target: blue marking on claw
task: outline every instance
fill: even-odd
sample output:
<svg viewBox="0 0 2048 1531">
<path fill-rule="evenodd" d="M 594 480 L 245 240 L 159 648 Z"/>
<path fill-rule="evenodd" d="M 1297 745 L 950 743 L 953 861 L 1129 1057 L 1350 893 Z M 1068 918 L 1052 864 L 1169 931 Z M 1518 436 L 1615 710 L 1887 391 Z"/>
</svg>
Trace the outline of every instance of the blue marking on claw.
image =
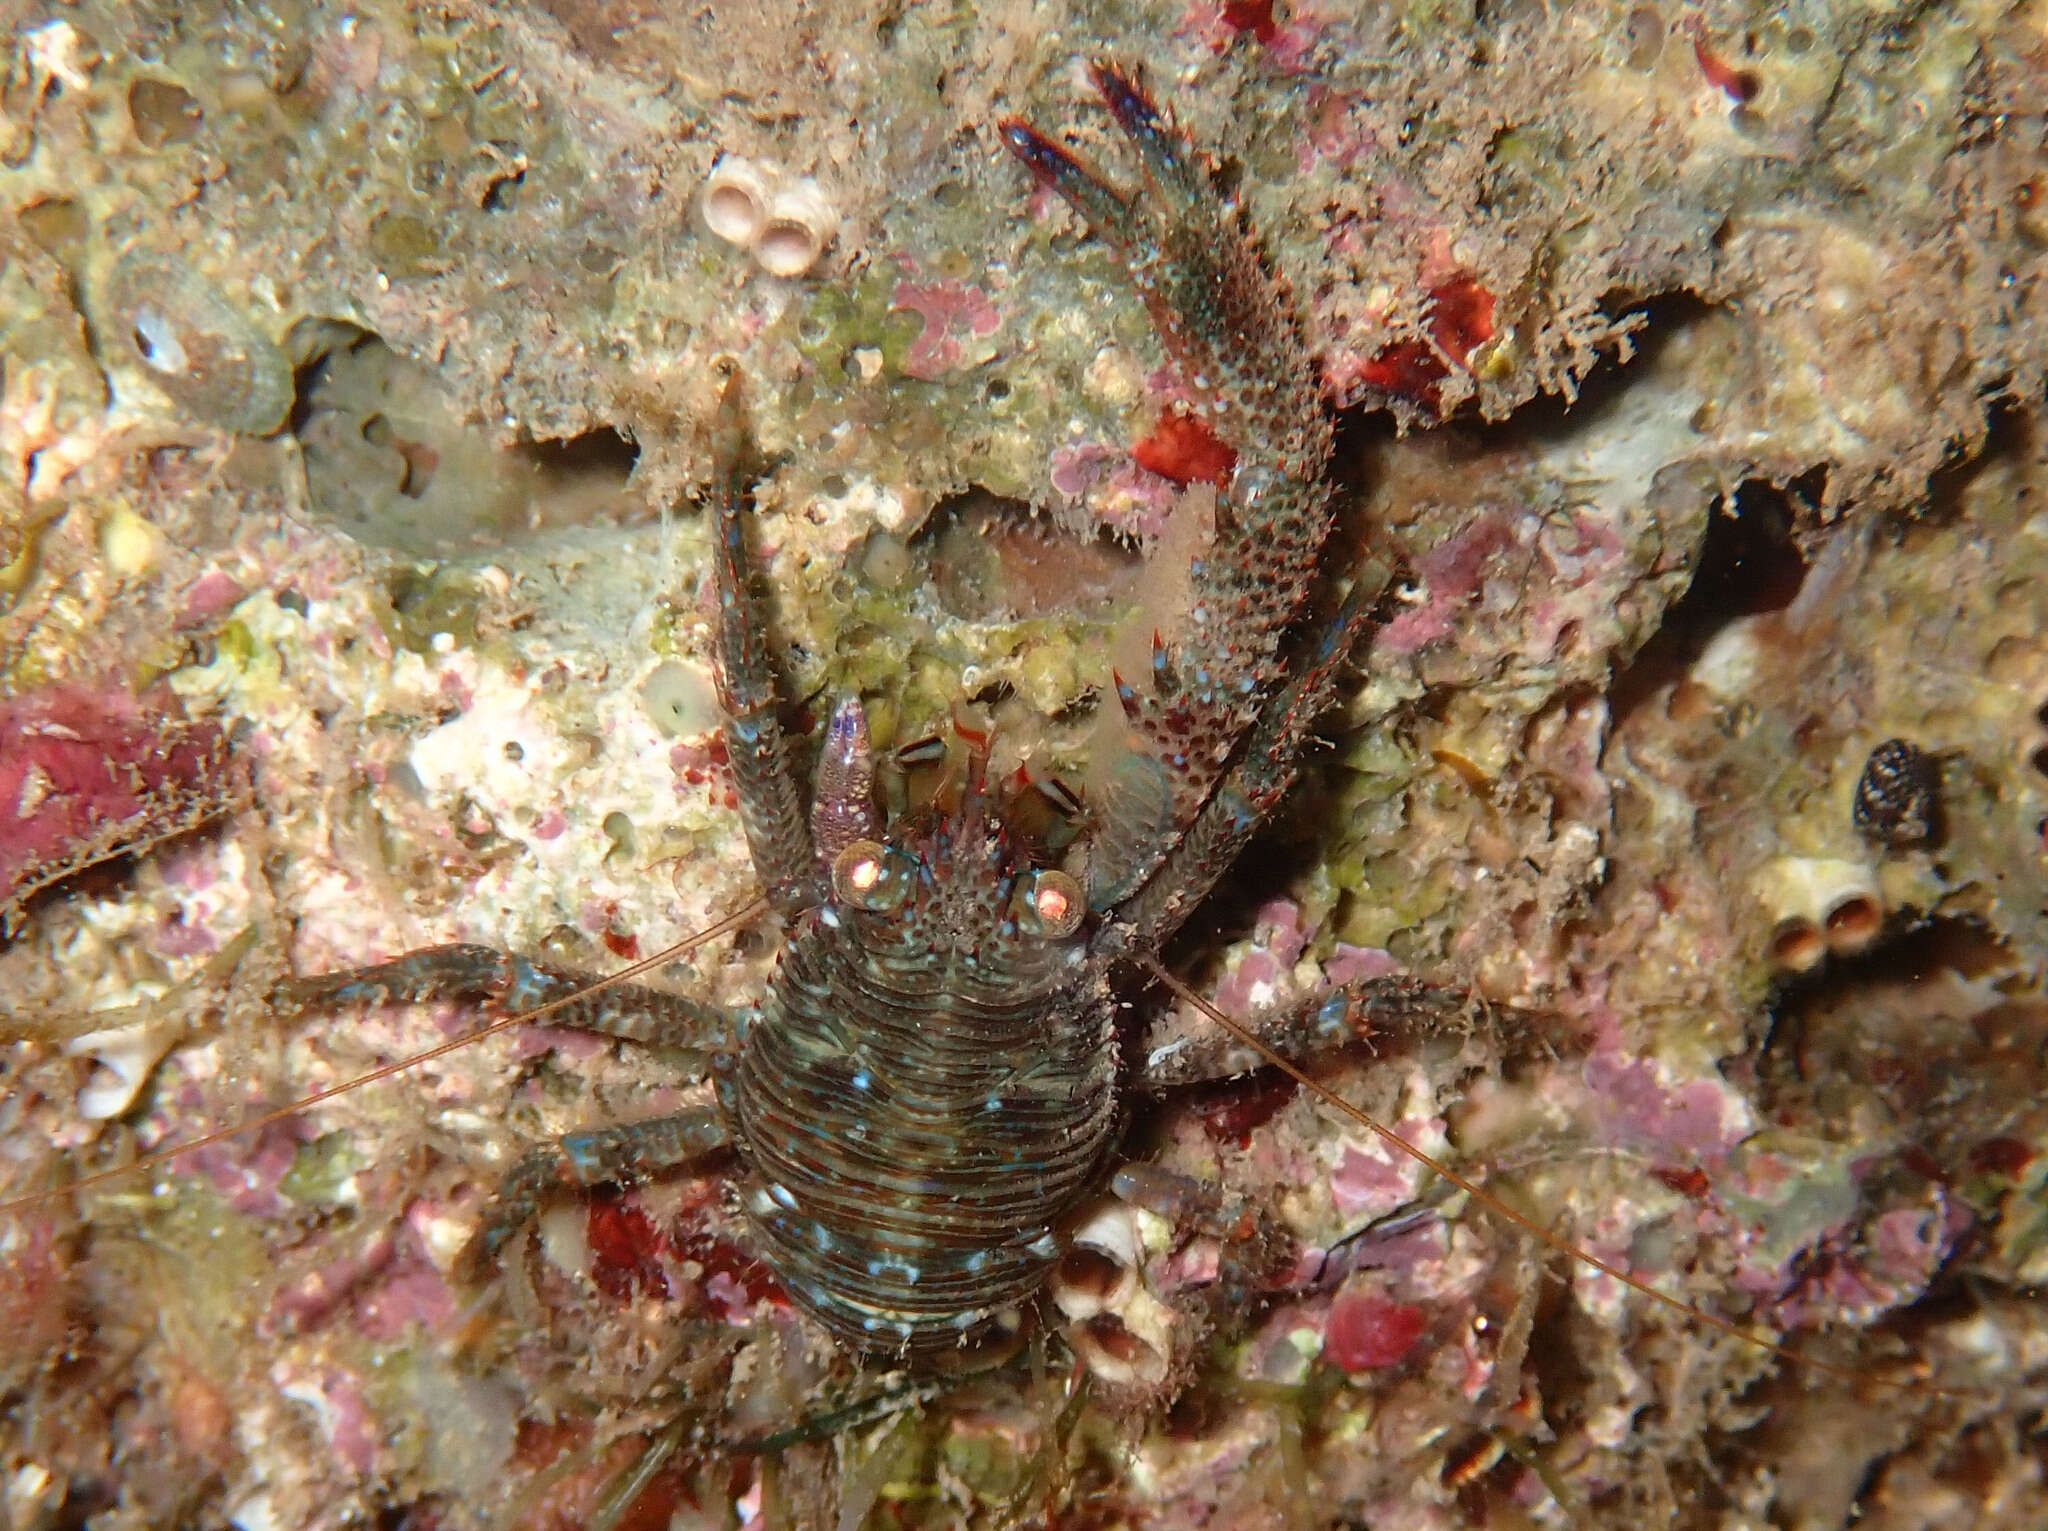
<svg viewBox="0 0 2048 1531">
<path fill-rule="evenodd" d="M 1006 147 L 1036 175 L 1050 179 L 1073 166 L 1070 156 L 1021 121 L 1011 117 L 999 123 L 999 133 Z"/>
<path fill-rule="evenodd" d="M 1138 86 L 1114 67 L 1105 62 L 1096 62 L 1090 66 L 1090 74 L 1106 105 L 1127 134 L 1135 138 L 1150 139 L 1159 137 L 1163 126 L 1158 108 Z"/>
<path fill-rule="evenodd" d="M 503 1006 L 513 1014 L 536 1008 L 544 1003 L 554 985 L 527 960 L 515 957 L 508 961 Z"/>
<path fill-rule="evenodd" d="M 563 1135 L 559 1141 L 561 1152 L 574 1168 L 578 1179 L 587 1183 L 600 1179 L 603 1172 L 603 1162 L 594 1133 L 577 1133 Z"/>
</svg>

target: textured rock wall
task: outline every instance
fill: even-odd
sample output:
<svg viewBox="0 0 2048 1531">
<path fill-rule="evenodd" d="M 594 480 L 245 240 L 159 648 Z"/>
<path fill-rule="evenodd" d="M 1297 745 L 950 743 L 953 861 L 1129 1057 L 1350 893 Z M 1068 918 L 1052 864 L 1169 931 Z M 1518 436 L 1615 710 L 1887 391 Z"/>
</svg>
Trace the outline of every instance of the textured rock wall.
<svg viewBox="0 0 2048 1531">
<path fill-rule="evenodd" d="M 716 1174 L 561 1206 L 487 1292 L 450 1270 L 482 1197 L 510 1157 L 549 1132 L 673 1107 L 701 1064 L 529 1029 L 131 1177 L 0 1216 L 0 1478 L 11 1525 L 606 1524 L 671 1524 L 1749 1525 L 2027 1524 L 2040 1500 L 2043 1331 L 2048 765 L 2044 11 L 2038 6 L 816 6 L 19 3 L 0 72 L 0 740 L 1 993 L 0 1195 L 22 1196 L 297 1098 L 452 1032 L 449 1007 L 288 1016 L 272 982 L 462 938 L 602 970 L 703 927 L 749 892 L 709 686 L 698 482 L 712 361 L 738 358 L 768 462 L 760 526 L 794 695 L 860 690 L 885 743 L 942 730 L 962 699 L 991 712 L 1009 764 L 1080 782 L 1108 649 L 1209 450 L 1110 258 L 995 149 L 996 118 L 1021 113 L 1131 176 L 1080 66 L 1103 49 L 1136 62 L 1221 166 L 1305 308 L 1352 483 L 1331 566 L 1391 538 L 1410 574 L 1306 787 L 1172 959 L 1233 1011 L 1401 970 L 1472 995 L 1465 1026 L 1392 1029 L 1320 1077 L 1607 1260 L 1838 1365 L 1971 1392 L 1892 1391 L 1772 1360 L 1537 1248 L 1340 1115 L 1264 1075 L 1134 1104 L 1129 1157 L 1163 1174 L 1129 1224 L 1142 1278 L 1123 1313 L 1175 1361 L 1169 1379 L 1078 1382 L 1056 1335 L 1002 1369 L 812 1427 L 765 1459 L 729 1447 L 897 1385 L 858 1373 L 799 1325 L 741 1247 Z M 1855 807 L 1868 760 L 1889 739 L 1911 745 L 1935 803 L 1925 834 L 1875 835 Z M 775 944 L 766 930 L 698 952 L 663 981 L 731 1005 L 757 992 Z M 1233 1244 L 1193 1185 L 1214 1188 L 1263 1235 Z M 1207 1025 L 1146 1010 L 1137 1053 Z"/>
</svg>

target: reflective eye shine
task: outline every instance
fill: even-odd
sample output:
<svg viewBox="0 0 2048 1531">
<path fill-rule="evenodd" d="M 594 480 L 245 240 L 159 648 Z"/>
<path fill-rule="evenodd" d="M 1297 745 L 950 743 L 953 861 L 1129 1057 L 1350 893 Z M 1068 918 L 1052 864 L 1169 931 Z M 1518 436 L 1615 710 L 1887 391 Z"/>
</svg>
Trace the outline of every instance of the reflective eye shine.
<svg viewBox="0 0 2048 1531">
<path fill-rule="evenodd" d="M 887 903 L 888 863 L 889 851 L 876 841 L 863 839 L 848 844 L 832 862 L 832 891 L 841 902 L 857 908 L 875 908 Z"/>
</svg>

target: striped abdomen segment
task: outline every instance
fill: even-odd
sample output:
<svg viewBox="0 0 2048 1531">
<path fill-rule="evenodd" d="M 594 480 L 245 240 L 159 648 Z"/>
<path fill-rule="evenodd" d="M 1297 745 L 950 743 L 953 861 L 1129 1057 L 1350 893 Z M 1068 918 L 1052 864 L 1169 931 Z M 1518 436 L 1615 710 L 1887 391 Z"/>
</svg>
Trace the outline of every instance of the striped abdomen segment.
<svg viewBox="0 0 2048 1531">
<path fill-rule="evenodd" d="M 928 1353 L 960 1345 L 1036 1291 L 1057 1254 L 1054 1227 L 1094 1180 L 1115 1128 L 1115 1045 L 1107 990 L 1062 952 L 1007 952 L 998 972 L 963 957 L 894 947 L 872 951 L 848 928 L 807 922 L 791 942 L 725 1091 L 733 1133 L 754 1175 L 745 1203 L 768 1260 L 796 1300 L 858 1350 Z"/>
</svg>

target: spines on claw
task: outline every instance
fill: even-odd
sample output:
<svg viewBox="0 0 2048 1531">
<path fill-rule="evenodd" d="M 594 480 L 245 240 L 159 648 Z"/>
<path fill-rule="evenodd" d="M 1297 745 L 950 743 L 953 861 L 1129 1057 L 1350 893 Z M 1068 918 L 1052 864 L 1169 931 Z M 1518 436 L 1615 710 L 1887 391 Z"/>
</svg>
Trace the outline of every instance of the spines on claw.
<svg viewBox="0 0 2048 1531">
<path fill-rule="evenodd" d="M 815 853 L 798 773 L 793 767 L 789 741 L 780 721 L 774 664 L 755 602 L 749 598 L 752 582 L 743 511 L 753 485 L 752 451 L 738 369 L 729 360 L 721 364 L 720 392 L 713 424 L 714 481 L 711 492 L 717 525 L 713 554 L 717 611 L 715 682 L 724 719 L 724 733 L 749 850 L 772 906 L 788 915 L 819 903 L 825 893 L 823 873 Z"/>
<path fill-rule="evenodd" d="M 1191 142 L 1125 70 L 1104 60 L 1089 68 L 1096 88 L 1141 160 L 1149 196 L 1126 197 L 1065 150 L 1014 117 L 1000 125 L 1006 146 L 1044 184 L 1060 194 L 1118 254 L 1150 312 L 1166 349 L 1213 429 L 1241 454 L 1298 483 L 1319 482 L 1331 448 L 1331 430 L 1301 326 L 1292 304 L 1231 202 L 1218 193 Z"/>
<path fill-rule="evenodd" d="M 1163 617 L 1149 676 L 1116 678 L 1128 727 L 1098 764 L 1093 781 L 1098 831 L 1087 872 L 1091 903 L 1098 908 L 1122 902 L 1154 875 L 1181 832 L 1201 812 L 1283 673 L 1280 645 L 1302 608 L 1330 522 L 1328 472 L 1333 436 L 1303 332 L 1289 296 L 1231 203 L 1216 190 L 1195 148 L 1127 72 L 1101 61 L 1091 68 L 1094 84 L 1145 168 L 1146 194 L 1126 198 L 1045 136 L 1014 118 L 1001 126 L 1005 144 L 1039 181 L 1060 194 L 1116 252 L 1149 310 L 1165 347 L 1213 430 L 1238 456 L 1216 508 L 1214 536 L 1192 559 L 1184 608 Z"/>
</svg>

